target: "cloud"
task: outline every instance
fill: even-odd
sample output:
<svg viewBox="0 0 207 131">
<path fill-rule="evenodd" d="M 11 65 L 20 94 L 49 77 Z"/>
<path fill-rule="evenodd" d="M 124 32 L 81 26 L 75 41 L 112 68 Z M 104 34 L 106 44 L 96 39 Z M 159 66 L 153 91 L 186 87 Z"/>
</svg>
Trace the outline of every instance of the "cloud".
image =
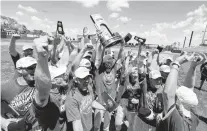
<svg viewBox="0 0 207 131">
<path fill-rule="evenodd" d="M 118 20 L 119 20 L 124 23 L 126 23 L 130 21 L 132 19 L 127 17 L 122 16 L 117 19 Z"/>
<path fill-rule="evenodd" d="M 50 24 L 54 24 L 54 22 L 46 18 L 45 17 L 44 21 Z"/>
<path fill-rule="evenodd" d="M 108 16 L 111 18 L 117 18 L 119 15 L 119 13 L 113 13 Z"/>
<path fill-rule="evenodd" d="M 75 35 L 80 34 L 82 34 L 82 30 L 77 28 L 72 28 L 74 29 L 69 29 L 70 32 Z"/>
<path fill-rule="evenodd" d="M 116 25 L 116 26 L 113 27 L 116 28 L 120 27 L 120 25 Z"/>
<path fill-rule="evenodd" d="M 40 22 L 43 21 L 39 18 L 35 16 L 31 16 L 31 20 L 32 20 L 36 22 Z"/>
<path fill-rule="evenodd" d="M 137 33 L 135 32 L 128 32 L 133 36 L 137 35 Z"/>
<path fill-rule="evenodd" d="M 193 17 L 197 16 L 195 17 L 200 16 L 202 16 L 200 17 L 205 16 L 207 15 L 207 9 L 205 5 L 204 4 L 200 6 L 199 7 L 199 8 L 195 10 L 188 13 L 187 14 L 188 18 L 190 16 L 195 16 Z"/>
<path fill-rule="evenodd" d="M 88 8 L 93 7 L 99 4 L 100 0 L 75 0 L 76 2 L 81 3 L 84 7 Z"/>
<path fill-rule="evenodd" d="M 151 43 L 156 43 L 158 41 L 163 41 L 161 42 L 169 43 L 169 41 L 166 34 L 159 32 L 159 30 L 153 29 L 149 30 L 151 31 L 147 31 L 139 35 L 142 37 L 148 38 L 146 39 L 151 41 Z"/>
<path fill-rule="evenodd" d="M 129 8 L 129 5 L 128 0 L 108 0 L 107 4 L 107 8 L 112 11 L 122 11 L 121 7 L 122 8 Z"/>
<path fill-rule="evenodd" d="M 17 14 L 15 15 L 23 16 L 24 15 L 21 11 L 19 11 L 15 13 Z"/>
<path fill-rule="evenodd" d="M 205 5 L 202 5 L 198 7 L 199 8 L 195 10 L 188 13 L 187 12 L 187 17 L 186 19 L 182 21 L 176 22 L 175 21 L 173 22 L 165 23 L 167 22 L 153 24 L 155 25 L 157 30 L 161 31 L 168 28 L 169 29 L 173 29 L 188 28 L 192 30 L 199 31 L 197 30 L 202 30 L 204 29 L 206 24 L 207 24 L 207 9 Z"/>
<path fill-rule="evenodd" d="M 37 10 L 29 6 L 28 7 L 24 6 L 23 7 L 20 3 L 18 6 L 18 8 L 19 8 L 24 10 L 28 12 L 35 13 L 37 12 Z"/>
<path fill-rule="evenodd" d="M 193 38 L 194 40 L 198 40 L 202 41 L 203 35 L 204 34 L 196 34 Z"/>
<path fill-rule="evenodd" d="M 140 28 L 144 26 L 142 23 L 140 26 Z"/>
</svg>

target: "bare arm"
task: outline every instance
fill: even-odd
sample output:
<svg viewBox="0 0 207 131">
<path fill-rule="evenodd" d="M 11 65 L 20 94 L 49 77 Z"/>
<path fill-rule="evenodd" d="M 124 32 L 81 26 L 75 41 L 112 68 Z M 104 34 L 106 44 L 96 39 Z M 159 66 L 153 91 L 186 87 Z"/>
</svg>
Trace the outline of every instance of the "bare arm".
<svg viewBox="0 0 207 131">
<path fill-rule="evenodd" d="M 92 102 L 92 107 L 96 109 L 102 110 L 106 110 L 104 106 L 99 103 L 95 100 Z"/>
<path fill-rule="evenodd" d="M 104 47 L 102 51 L 101 47 L 102 49 L 102 46 L 100 42 L 98 46 L 97 45 L 96 54 L 96 59 L 95 63 L 96 69 L 100 69 L 99 68 L 102 63 L 105 50 L 105 49 Z"/>
<path fill-rule="evenodd" d="M 74 59 L 76 59 L 76 57 L 78 53 L 78 48 L 77 48 L 72 51 L 70 57 L 69 55 L 69 59 L 66 72 L 65 71 L 65 76 L 64 80 L 66 80 L 67 81 L 69 77 L 69 75 L 71 71 Z"/>
<path fill-rule="evenodd" d="M 12 36 L 9 46 L 9 53 L 13 56 L 17 56 L 18 52 L 16 50 L 16 41 L 17 39 L 13 36 Z"/>
<path fill-rule="evenodd" d="M 35 95 L 35 100 L 37 104 L 41 107 L 43 107 L 47 105 L 49 97 L 50 90 L 52 87 L 51 78 L 48 66 L 48 54 L 46 50 L 42 47 L 46 47 L 48 43 L 47 42 L 47 37 L 42 37 L 44 38 L 39 38 L 34 40 L 34 44 L 35 43 L 38 55 L 37 60 L 37 66 L 35 72 L 35 84 L 37 91 Z"/>
<path fill-rule="evenodd" d="M 175 104 L 175 96 L 178 84 L 177 86 L 178 75 L 179 67 L 182 64 L 187 62 L 194 57 L 194 54 L 190 56 L 187 56 L 187 52 L 183 52 L 183 54 L 177 58 L 176 57 L 175 63 L 174 61 L 171 67 L 171 70 L 166 81 L 166 83 L 163 91 L 163 95 L 164 113 L 166 114 L 171 106 L 174 104 Z"/>
<path fill-rule="evenodd" d="M 151 64 L 149 68 L 149 70 L 159 70 L 159 66 L 157 62 L 158 56 L 158 54 L 154 54 L 154 56 L 152 56 L 152 60 Z"/>
<path fill-rule="evenodd" d="M 55 63 L 56 65 L 57 59 L 56 53 L 57 45 L 53 40 L 53 46 L 51 54 L 51 61 L 54 65 Z"/>
<path fill-rule="evenodd" d="M 81 50 L 75 58 L 72 64 L 72 70 L 75 71 L 79 66 L 81 60 L 83 56 L 86 51 L 85 49 L 81 49 Z"/>
<path fill-rule="evenodd" d="M 163 95 L 164 99 L 163 103 L 164 105 L 164 111 L 165 115 L 167 113 L 169 108 L 174 104 L 175 104 L 175 95 L 177 87 L 178 71 L 179 67 L 176 65 L 172 65 L 171 70 L 167 78 L 166 83 L 164 89 Z"/>
<path fill-rule="evenodd" d="M 206 56 L 204 54 L 200 54 L 201 57 L 202 55 L 203 59 L 202 61 L 197 61 L 197 59 L 191 62 L 190 67 L 188 71 L 184 82 L 184 86 L 188 87 L 189 88 L 194 89 L 196 78 L 196 67 L 200 64 L 204 63 L 206 59 Z"/>
<path fill-rule="evenodd" d="M 73 128 L 74 131 L 83 131 L 83 128 L 81 120 L 76 120 L 72 122 Z"/>
<path fill-rule="evenodd" d="M 184 86 L 185 86 L 192 89 L 194 88 L 196 79 L 196 69 L 195 71 L 196 67 L 192 62 L 188 71 L 184 82 Z"/>
</svg>

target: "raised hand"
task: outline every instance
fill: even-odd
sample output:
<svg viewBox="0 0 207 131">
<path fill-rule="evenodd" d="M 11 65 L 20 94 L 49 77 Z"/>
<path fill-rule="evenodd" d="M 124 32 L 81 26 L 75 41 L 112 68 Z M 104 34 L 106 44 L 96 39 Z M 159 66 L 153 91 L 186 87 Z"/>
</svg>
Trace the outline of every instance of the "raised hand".
<svg viewBox="0 0 207 131">
<path fill-rule="evenodd" d="M 48 36 L 42 36 L 39 38 L 34 39 L 35 48 L 36 48 L 38 55 L 40 55 L 44 57 L 48 56 L 48 45 L 49 41 Z"/>
<path fill-rule="evenodd" d="M 193 55 L 188 56 L 187 53 L 188 52 L 182 52 L 180 56 L 175 59 L 177 60 L 174 60 L 180 64 L 180 65 L 185 63 L 189 61 L 194 59 L 194 54 L 196 53 L 191 54 Z"/>
<path fill-rule="evenodd" d="M 20 35 L 16 34 L 14 34 L 11 36 L 13 37 L 11 38 L 16 40 L 21 38 Z"/>
<path fill-rule="evenodd" d="M 196 53 L 195 58 L 192 62 L 195 66 L 202 64 L 207 60 L 206 55 L 203 53 Z"/>
</svg>

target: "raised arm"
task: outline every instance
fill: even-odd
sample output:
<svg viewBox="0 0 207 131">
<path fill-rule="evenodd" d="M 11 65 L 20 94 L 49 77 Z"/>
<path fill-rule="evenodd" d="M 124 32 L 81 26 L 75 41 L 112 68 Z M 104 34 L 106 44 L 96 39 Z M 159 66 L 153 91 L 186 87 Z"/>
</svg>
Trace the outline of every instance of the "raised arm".
<svg viewBox="0 0 207 131">
<path fill-rule="evenodd" d="M 184 86 L 188 87 L 189 88 L 194 89 L 196 78 L 196 70 L 195 70 L 198 65 L 204 63 L 206 59 L 206 58 L 205 54 L 199 54 L 203 57 L 202 61 L 198 61 L 198 63 L 196 58 L 195 60 L 191 62 L 190 67 L 188 71 L 184 82 Z"/>
<path fill-rule="evenodd" d="M 55 37 L 53 43 L 52 41 L 53 45 L 53 48 L 51 58 L 52 65 L 53 63 L 55 65 L 57 63 L 58 59 L 57 54 L 58 54 L 57 51 L 57 47 L 60 41 L 60 38 L 59 37 Z"/>
<path fill-rule="evenodd" d="M 105 50 L 105 49 L 104 47 L 102 51 L 102 46 L 100 42 L 98 42 L 97 45 L 96 54 L 96 58 L 95 63 L 96 69 L 100 69 L 99 68 L 102 63 Z"/>
<path fill-rule="evenodd" d="M 64 42 L 62 53 L 62 56 L 61 56 L 59 61 L 57 62 L 57 66 L 67 66 L 68 65 L 69 53 L 70 55 L 69 50 L 69 45 Z M 62 39 L 64 39 L 63 37 Z M 62 43 L 63 43 L 63 42 L 62 41 Z"/>
<path fill-rule="evenodd" d="M 34 40 L 34 43 L 36 47 L 37 53 L 37 66 L 35 72 L 35 84 L 37 91 L 35 95 L 35 102 L 36 102 L 38 106 L 43 107 L 47 105 L 49 97 L 50 90 L 52 87 L 51 78 L 48 66 L 48 53 L 47 49 L 48 45 L 48 39 L 45 35 L 44 37 L 41 37 Z"/>
<path fill-rule="evenodd" d="M 20 37 L 19 35 L 13 35 L 10 42 L 9 47 L 9 53 L 13 56 L 17 56 L 18 52 L 16 50 L 16 40 L 21 38 Z"/>
<path fill-rule="evenodd" d="M 174 104 L 175 104 L 175 96 L 177 88 L 178 75 L 179 69 L 181 64 L 185 63 L 194 56 L 187 57 L 189 56 L 185 55 L 187 54 L 185 53 L 179 57 L 172 63 L 171 70 L 166 81 L 166 83 L 163 91 L 163 95 L 164 113 L 166 114 L 171 106 Z"/>
<path fill-rule="evenodd" d="M 159 66 L 157 62 L 158 56 L 158 51 L 156 48 L 156 50 L 152 52 L 152 58 L 151 62 L 149 66 L 149 70 L 159 70 Z"/>
</svg>

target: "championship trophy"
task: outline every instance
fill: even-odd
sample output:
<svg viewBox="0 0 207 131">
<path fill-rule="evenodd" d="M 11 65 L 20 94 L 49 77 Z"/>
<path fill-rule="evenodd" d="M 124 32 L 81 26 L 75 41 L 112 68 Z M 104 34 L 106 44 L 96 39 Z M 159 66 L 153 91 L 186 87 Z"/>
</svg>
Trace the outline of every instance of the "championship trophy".
<svg viewBox="0 0 207 131">
<path fill-rule="evenodd" d="M 90 17 L 94 24 L 96 29 L 97 29 L 98 32 L 100 32 L 100 41 L 105 48 L 108 48 L 118 44 L 121 42 L 122 42 L 123 38 L 117 33 L 115 33 L 113 34 L 107 25 L 106 21 L 103 18 L 100 14 L 92 14 L 94 15 L 90 15 Z M 100 27 L 105 27 L 105 30 L 106 28 L 108 32 L 106 33 L 108 34 L 104 34 L 104 30 Z"/>
<path fill-rule="evenodd" d="M 58 21 L 57 24 L 57 32 L 60 34 L 64 35 L 65 33 L 63 27 L 62 21 Z"/>
<path fill-rule="evenodd" d="M 144 38 L 140 38 L 142 37 L 135 36 L 134 39 L 138 42 L 142 44 L 140 45 L 144 45 L 146 41 L 146 39 Z"/>
</svg>

